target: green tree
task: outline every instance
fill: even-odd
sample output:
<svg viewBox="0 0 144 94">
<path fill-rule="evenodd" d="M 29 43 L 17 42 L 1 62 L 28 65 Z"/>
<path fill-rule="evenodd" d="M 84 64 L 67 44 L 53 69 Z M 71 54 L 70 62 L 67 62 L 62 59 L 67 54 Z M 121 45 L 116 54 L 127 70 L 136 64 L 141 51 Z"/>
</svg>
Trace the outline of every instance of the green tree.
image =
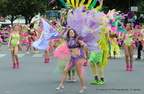
<svg viewBox="0 0 144 94">
<path fill-rule="evenodd" d="M 137 3 L 138 9 L 138 14 L 144 14 L 144 1 L 139 2 Z"/>
<path fill-rule="evenodd" d="M 19 15 L 24 16 L 26 21 L 26 24 L 30 23 L 30 21 L 34 16 L 35 15 L 39 13 L 44 14 L 47 8 L 47 5 L 48 1 L 44 0 L 4 0 L 0 1 L 0 14 L 1 16 L 6 17 L 10 20 L 12 25 L 13 25 L 13 21 L 19 17 Z"/>
<path fill-rule="evenodd" d="M 17 11 L 19 10 L 17 6 L 16 8 L 16 3 L 12 3 L 14 2 L 11 0 L 2 0 L 0 3 L 1 4 L 0 7 L 0 13 L 2 17 L 7 17 L 7 19 L 11 21 L 11 25 L 13 25 L 13 22 L 16 18 L 17 20 L 18 15 Z"/>
<path fill-rule="evenodd" d="M 36 15 L 39 13 L 44 14 L 47 8 L 47 6 L 46 2 L 45 2 L 42 0 L 30 0 L 32 1 L 26 0 L 19 0 L 19 5 L 20 13 L 19 14 L 25 17 L 26 23 L 26 24 L 30 23 L 31 19 Z"/>
</svg>

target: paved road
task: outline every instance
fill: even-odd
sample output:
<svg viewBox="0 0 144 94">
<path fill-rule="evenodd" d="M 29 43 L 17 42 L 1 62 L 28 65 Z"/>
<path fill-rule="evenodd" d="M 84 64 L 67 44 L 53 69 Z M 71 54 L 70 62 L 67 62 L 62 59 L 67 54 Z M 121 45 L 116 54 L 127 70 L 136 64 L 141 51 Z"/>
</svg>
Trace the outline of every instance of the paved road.
<svg viewBox="0 0 144 94">
<path fill-rule="evenodd" d="M 81 88 L 80 83 L 80 82 L 77 76 L 76 77 L 77 80 L 76 83 L 71 83 L 67 82 L 65 83 L 65 87 L 63 91 L 55 91 L 55 89 L 59 84 L 61 79 L 61 75 L 58 75 L 54 74 L 54 70 L 58 62 L 56 58 L 52 59 L 51 59 L 50 63 L 43 63 L 43 52 L 39 52 L 38 54 L 34 54 L 32 51 L 30 54 L 25 54 L 25 51 L 19 52 L 19 60 L 20 58 L 21 67 L 17 69 L 13 69 L 11 68 L 12 64 L 11 59 L 11 55 L 9 51 L 7 50 L 7 46 L 3 44 L 2 49 L 3 49 L 0 53 L 0 94 L 78 94 L 79 89 Z M 144 92 L 144 60 L 134 61 L 134 70 L 132 71 L 125 71 L 125 64 L 124 57 L 119 57 L 116 59 L 110 59 L 108 63 L 108 66 L 104 68 L 105 72 L 105 80 L 106 84 L 104 85 L 90 85 L 90 82 L 93 81 L 93 76 L 91 72 L 90 67 L 89 65 L 84 67 L 85 69 L 85 75 L 84 73 L 87 89 L 85 93 L 86 94 L 143 94 Z"/>
</svg>

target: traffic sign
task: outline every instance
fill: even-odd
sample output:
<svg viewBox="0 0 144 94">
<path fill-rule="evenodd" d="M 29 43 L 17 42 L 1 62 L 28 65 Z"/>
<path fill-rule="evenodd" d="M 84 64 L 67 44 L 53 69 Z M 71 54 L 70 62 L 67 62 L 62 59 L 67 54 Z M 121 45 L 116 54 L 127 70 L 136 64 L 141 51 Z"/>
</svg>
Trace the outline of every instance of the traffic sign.
<svg viewBox="0 0 144 94">
<path fill-rule="evenodd" d="M 134 15 L 133 12 L 128 12 L 128 18 L 131 19 L 132 19 Z"/>
<path fill-rule="evenodd" d="M 138 11 L 138 7 L 136 6 L 131 6 L 131 11 Z"/>
</svg>

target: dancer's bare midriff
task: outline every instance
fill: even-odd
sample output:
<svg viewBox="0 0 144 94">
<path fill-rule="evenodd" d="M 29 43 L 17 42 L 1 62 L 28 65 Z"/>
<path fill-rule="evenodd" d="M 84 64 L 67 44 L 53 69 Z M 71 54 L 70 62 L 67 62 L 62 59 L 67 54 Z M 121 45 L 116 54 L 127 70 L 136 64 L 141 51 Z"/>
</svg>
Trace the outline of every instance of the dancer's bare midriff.
<svg viewBox="0 0 144 94">
<path fill-rule="evenodd" d="M 80 55 L 80 53 L 79 48 L 71 48 L 73 49 L 69 49 L 70 53 L 70 54 L 72 57 L 76 57 L 76 56 Z"/>
</svg>

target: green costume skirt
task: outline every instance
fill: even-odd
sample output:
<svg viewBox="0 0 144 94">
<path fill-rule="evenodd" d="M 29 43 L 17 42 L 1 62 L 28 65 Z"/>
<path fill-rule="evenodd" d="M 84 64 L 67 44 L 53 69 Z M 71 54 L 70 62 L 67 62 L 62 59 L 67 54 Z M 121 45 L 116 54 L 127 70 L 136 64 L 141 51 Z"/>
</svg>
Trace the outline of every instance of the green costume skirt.
<svg viewBox="0 0 144 94">
<path fill-rule="evenodd" d="M 102 61 L 103 56 L 103 52 L 101 51 L 97 53 L 93 52 L 92 52 L 88 61 L 89 62 L 94 62 L 95 64 L 99 62 L 101 63 Z"/>
</svg>

